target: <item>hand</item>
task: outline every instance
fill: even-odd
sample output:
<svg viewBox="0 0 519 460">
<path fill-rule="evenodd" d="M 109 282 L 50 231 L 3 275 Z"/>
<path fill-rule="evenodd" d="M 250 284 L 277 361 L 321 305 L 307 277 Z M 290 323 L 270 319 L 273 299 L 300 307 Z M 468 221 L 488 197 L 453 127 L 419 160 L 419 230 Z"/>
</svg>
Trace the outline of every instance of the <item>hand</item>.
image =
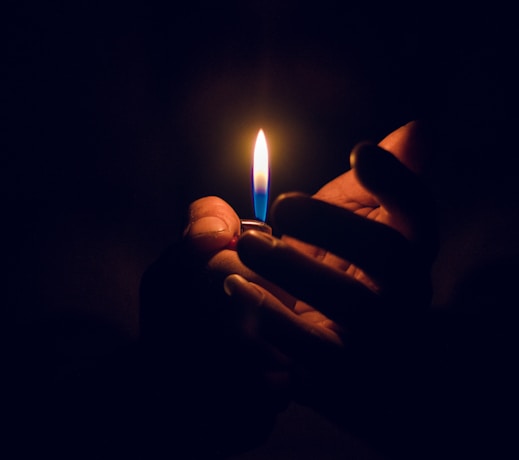
<svg viewBox="0 0 519 460">
<path fill-rule="evenodd" d="M 248 320 L 241 312 L 232 308 L 232 303 L 222 288 L 224 277 L 231 273 L 239 272 L 251 279 L 259 280 L 238 261 L 237 252 L 224 249 L 239 231 L 240 220 L 228 204 L 216 197 L 209 197 L 193 202 L 189 210 L 189 223 L 182 237 L 145 272 L 141 288 L 141 328 L 148 366 L 145 371 L 150 381 L 151 394 L 147 397 L 163 414 L 162 419 L 182 422 L 172 426 L 164 425 L 163 442 L 170 443 L 170 430 L 175 430 L 177 440 L 186 444 L 175 449 L 186 447 L 190 458 L 220 458 L 249 449 L 263 442 L 272 429 L 277 413 L 288 405 L 286 364 L 283 356 L 265 343 L 247 338 L 241 330 Z"/>
<path fill-rule="evenodd" d="M 270 289 L 264 289 L 263 278 L 253 283 L 235 274 L 226 279 L 226 289 L 239 304 L 256 312 L 258 333 L 291 359 L 293 364 L 293 385 L 296 398 L 341 422 L 354 425 L 358 432 L 370 433 L 379 438 L 385 428 L 389 439 L 392 431 L 389 425 L 396 406 L 404 414 L 409 408 L 405 400 L 420 388 L 413 389 L 409 371 L 418 348 L 409 345 L 416 325 L 430 300 L 429 272 L 436 248 L 434 212 L 429 195 L 415 174 L 420 171 L 426 152 L 421 142 L 418 123 L 410 123 L 391 134 L 377 146 L 362 143 L 352 151 L 352 169 L 326 185 L 312 198 L 299 194 L 288 194 L 280 197 L 271 208 L 275 229 L 286 235 L 282 241 L 254 231 L 245 233 L 238 241 L 238 253 L 242 261 L 255 272 L 293 296 L 280 301 Z"/>
<path fill-rule="evenodd" d="M 392 315 L 408 308 L 416 309 L 417 305 L 427 305 L 430 299 L 429 270 L 436 251 L 436 235 L 435 218 L 430 197 L 416 176 L 402 165 L 418 170 L 424 159 L 425 147 L 419 145 L 419 128 L 415 121 L 395 131 L 379 144 L 380 148 L 367 144 L 358 145 L 351 154 L 352 169 L 329 183 L 316 193 L 312 199 L 301 194 L 285 194 L 278 198 L 271 209 L 276 230 L 286 235 L 282 239 L 292 247 L 320 262 L 311 264 L 317 275 L 323 270 L 323 278 L 327 278 L 331 272 L 328 267 L 333 267 L 345 275 L 325 293 L 322 287 L 323 279 L 313 279 L 301 284 L 301 278 L 293 273 L 301 273 L 301 264 L 309 263 L 291 251 L 296 262 L 290 271 L 271 256 L 264 257 L 269 248 L 265 237 L 252 231 L 240 239 L 239 254 L 249 267 L 289 291 L 298 299 L 311 298 L 311 303 L 320 312 L 341 318 L 355 313 L 366 314 L 366 305 L 361 302 L 365 296 L 377 302 L 381 300 L 400 304 L 397 311 L 391 311 Z M 316 315 L 316 310 L 297 300 L 293 312 L 300 314 L 310 312 Z M 341 296 L 342 289 L 350 290 L 350 297 Z M 385 151 L 384 147 L 392 149 L 392 155 Z M 275 245 L 282 246 L 279 242 L 272 240 Z M 359 296 L 359 303 L 352 302 Z M 342 305 L 346 299 L 349 306 Z"/>
</svg>

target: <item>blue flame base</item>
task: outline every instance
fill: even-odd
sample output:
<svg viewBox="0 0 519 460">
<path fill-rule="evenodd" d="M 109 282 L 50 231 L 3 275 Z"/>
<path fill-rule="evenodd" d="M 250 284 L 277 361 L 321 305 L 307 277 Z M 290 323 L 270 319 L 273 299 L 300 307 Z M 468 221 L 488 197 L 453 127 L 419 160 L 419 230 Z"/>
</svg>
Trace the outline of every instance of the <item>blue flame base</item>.
<svg viewBox="0 0 519 460">
<path fill-rule="evenodd" d="M 268 193 L 254 192 L 254 210 L 256 218 L 264 222 L 266 221 L 267 210 L 268 200 Z"/>
</svg>

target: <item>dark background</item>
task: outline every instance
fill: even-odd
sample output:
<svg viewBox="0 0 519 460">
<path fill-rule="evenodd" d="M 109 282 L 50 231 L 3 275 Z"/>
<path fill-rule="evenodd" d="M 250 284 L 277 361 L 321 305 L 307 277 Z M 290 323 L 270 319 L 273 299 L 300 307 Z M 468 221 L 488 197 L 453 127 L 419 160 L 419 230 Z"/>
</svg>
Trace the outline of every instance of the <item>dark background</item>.
<svg viewBox="0 0 519 460">
<path fill-rule="evenodd" d="M 442 246 L 434 271 L 435 305 L 448 306 L 458 297 L 463 281 L 475 271 L 506 259 L 516 271 L 517 242 L 516 129 L 517 35 L 514 14 L 495 3 L 457 7 L 451 2 L 400 6 L 392 3 L 257 1 L 241 2 L 51 2 L 22 1 L 9 3 L 4 15 L 7 50 L 4 56 L 2 163 L 4 289 L 8 314 L 25 319 L 53 312 L 81 312 L 114 324 L 124 338 L 138 336 L 138 286 L 143 271 L 176 236 L 183 226 L 187 203 L 208 193 L 224 197 L 243 217 L 251 217 L 250 164 L 257 129 L 264 128 L 271 151 L 272 196 L 293 189 L 311 192 L 348 168 L 348 153 L 358 140 L 377 140 L 413 118 L 430 122 L 435 156 L 427 178 L 438 204 Z M 342 458 L 341 452 L 349 451 L 361 458 L 371 458 L 369 452 L 322 420 L 296 406 L 281 419 L 269 445 L 247 458 L 286 458 L 287 450 L 299 458 L 319 446 L 319 458 Z M 491 277 L 483 294 L 471 293 L 471 300 L 514 285 Z"/>
</svg>

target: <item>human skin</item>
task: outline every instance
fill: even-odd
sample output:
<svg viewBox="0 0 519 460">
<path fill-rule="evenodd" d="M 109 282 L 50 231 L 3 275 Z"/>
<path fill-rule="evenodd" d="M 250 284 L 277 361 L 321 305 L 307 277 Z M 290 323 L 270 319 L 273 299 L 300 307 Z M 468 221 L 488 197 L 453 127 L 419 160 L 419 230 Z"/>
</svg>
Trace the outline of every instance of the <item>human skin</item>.
<svg viewBox="0 0 519 460">
<path fill-rule="evenodd" d="M 434 209 L 430 196 L 419 178 L 429 153 L 420 123 L 412 122 L 391 133 L 377 145 L 365 143 L 355 146 L 350 158 L 352 168 L 324 186 L 312 197 L 297 193 L 283 194 L 273 203 L 271 214 L 274 226 L 281 239 L 253 231 L 240 235 L 240 219 L 228 204 L 217 197 L 204 197 L 190 206 L 190 222 L 185 232 L 185 240 L 206 262 L 206 267 L 213 276 L 223 282 L 233 308 L 248 319 L 243 326 L 245 336 L 284 356 L 289 364 L 284 381 L 292 390 L 295 399 L 314 408 L 342 424 L 361 426 L 360 432 L 374 431 L 369 418 L 388 421 L 390 408 L 381 403 L 382 395 L 402 401 L 405 386 L 387 376 L 400 371 L 406 360 L 412 360 L 403 344 L 409 345 L 408 331 L 420 329 L 416 326 L 430 301 L 429 271 L 436 252 L 436 233 Z M 385 379 L 380 397 L 373 398 L 371 381 Z M 363 414 L 350 400 L 363 401 Z M 238 236 L 237 251 L 229 248 Z M 388 357 L 400 355 L 396 361 Z M 368 371 L 366 363 L 373 364 Z"/>
</svg>

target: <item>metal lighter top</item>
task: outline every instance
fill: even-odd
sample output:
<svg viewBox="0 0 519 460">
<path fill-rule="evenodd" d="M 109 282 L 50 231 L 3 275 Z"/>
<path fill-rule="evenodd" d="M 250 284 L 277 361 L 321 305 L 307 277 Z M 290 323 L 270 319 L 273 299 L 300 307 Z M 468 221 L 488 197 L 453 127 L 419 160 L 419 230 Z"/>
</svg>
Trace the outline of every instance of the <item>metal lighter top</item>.
<svg viewBox="0 0 519 460">
<path fill-rule="evenodd" d="M 241 233 L 242 233 L 248 230 L 256 230 L 272 235 L 272 228 L 266 223 L 259 220 L 253 219 L 241 219 Z"/>
</svg>

